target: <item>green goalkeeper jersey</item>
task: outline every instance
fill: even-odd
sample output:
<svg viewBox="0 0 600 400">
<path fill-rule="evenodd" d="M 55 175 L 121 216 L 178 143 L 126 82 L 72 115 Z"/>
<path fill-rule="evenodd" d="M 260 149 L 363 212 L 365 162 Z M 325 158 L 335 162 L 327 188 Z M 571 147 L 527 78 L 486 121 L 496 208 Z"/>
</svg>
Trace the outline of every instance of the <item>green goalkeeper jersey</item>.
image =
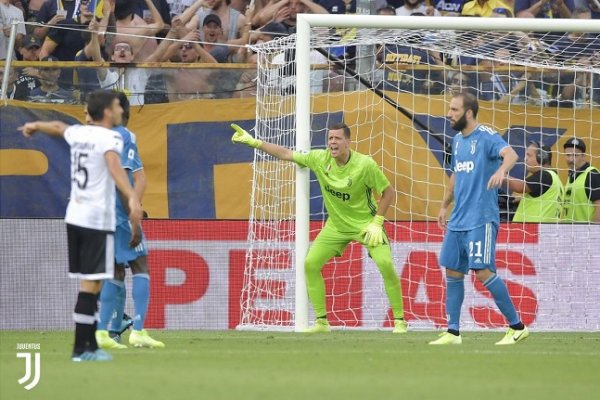
<svg viewBox="0 0 600 400">
<path fill-rule="evenodd" d="M 320 185 L 328 215 L 328 224 L 332 225 L 338 232 L 360 232 L 373 218 L 377 211 L 377 204 L 373 196 L 373 190 L 381 194 L 390 184 L 374 160 L 369 156 L 357 152 L 351 151 L 348 163 L 343 166 L 339 166 L 331 155 L 330 150 L 314 150 L 307 152 L 293 152 L 293 160 L 302 167 L 307 167 L 314 172 Z"/>
</svg>

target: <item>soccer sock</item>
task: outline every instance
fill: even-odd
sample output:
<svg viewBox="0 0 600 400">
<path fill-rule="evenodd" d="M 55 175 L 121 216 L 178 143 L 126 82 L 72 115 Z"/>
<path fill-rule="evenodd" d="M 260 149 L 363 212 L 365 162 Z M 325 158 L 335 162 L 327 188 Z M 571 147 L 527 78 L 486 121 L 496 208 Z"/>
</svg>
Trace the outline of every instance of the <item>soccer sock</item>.
<svg viewBox="0 0 600 400">
<path fill-rule="evenodd" d="M 94 313 L 94 322 L 92 332 L 90 337 L 89 338 L 89 350 L 91 351 L 95 351 L 98 349 L 98 345 L 96 340 L 95 333 L 96 332 L 99 319 L 98 304 L 98 299 L 99 295 L 97 293 L 95 296 L 94 306 L 95 304 Z"/>
<path fill-rule="evenodd" d="M 113 332 L 120 332 L 122 323 L 125 305 L 126 299 L 126 287 L 124 281 L 115 280 L 111 281 L 118 287 L 118 291 L 115 297 L 114 306 L 114 312 L 112 315 L 112 319 L 110 323 L 110 330 Z"/>
<path fill-rule="evenodd" d="M 95 322 L 95 314 L 97 298 L 96 294 L 84 292 L 79 292 L 73 315 L 73 319 L 75 323 L 75 341 L 73 350 L 73 354 L 78 355 L 87 350 L 95 351 L 95 349 L 91 349 L 91 338 L 93 338 L 95 334 L 94 326 Z"/>
<path fill-rule="evenodd" d="M 149 275 L 144 273 L 139 274 L 134 274 L 133 277 L 132 291 L 135 313 L 133 325 L 133 329 L 138 331 L 143 329 L 145 319 L 148 307 L 149 299 Z"/>
<path fill-rule="evenodd" d="M 464 278 L 455 278 L 450 276 L 446 276 L 446 284 L 447 288 L 446 293 L 446 311 L 448 315 L 448 332 L 458 335 L 459 333 L 461 308 L 464 298 Z"/>
<path fill-rule="evenodd" d="M 393 260 L 391 254 L 391 250 L 388 244 L 368 249 L 373 260 L 376 264 L 383 278 L 385 290 L 393 312 L 394 319 L 404 320 L 403 304 L 403 300 L 400 280 L 394 268 Z"/>
<path fill-rule="evenodd" d="M 520 319 L 513 304 L 506 286 L 500 277 L 495 274 L 483 282 L 484 285 L 492 295 L 497 306 L 508 322 L 512 326 L 520 323 Z"/>
<path fill-rule="evenodd" d="M 108 325 L 112 317 L 115 310 L 115 305 L 117 296 L 120 290 L 119 283 L 123 284 L 122 282 L 109 279 L 111 280 L 105 280 L 100 294 L 100 306 L 99 319 L 97 327 L 98 330 L 108 330 Z"/>
</svg>

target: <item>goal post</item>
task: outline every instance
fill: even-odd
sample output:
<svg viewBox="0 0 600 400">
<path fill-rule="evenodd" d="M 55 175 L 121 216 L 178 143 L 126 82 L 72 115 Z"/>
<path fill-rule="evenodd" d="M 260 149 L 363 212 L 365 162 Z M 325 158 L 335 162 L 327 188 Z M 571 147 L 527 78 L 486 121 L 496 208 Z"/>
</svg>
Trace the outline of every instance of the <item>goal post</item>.
<svg viewBox="0 0 600 400">
<path fill-rule="evenodd" d="M 541 98 L 531 99 L 532 94 L 523 88 L 525 102 L 484 101 L 485 121 L 510 136 L 519 136 L 522 157 L 525 140 L 549 140 L 557 151 L 563 131 L 588 141 L 590 162 L 599 161 L 600 138 L 593 134 L 600 126 L 592 81 L 600 76 L 600 57 L 579 64 L 579 48 L 567 48 L 567 62 L 536 42 L 510 55 L 491 53 L 478 55 L 477 48 L 445 38 L 456 32 L 472 32 L 483 37 L 502 32 L 579 32 L 600 33 L 600 20 L 553 20 L 535 19 L 502 18 L 418 17 L 301 14 L 297 16 L 297 35 L 254 46 L 258 54 L 256 137 L 303 151 L 323 146 L 327 125 L 351 115 L 358 133 L 356 148 L 372 156 L 388 175 L 395 175 L 392 183 L 407 200 L 393 211 L 393 239 L 419 249 L 421 258 L 415 263 L 410 251 L 394 253 L 395 262 L 416 267 L 402 273 L 404 296 L 416 305 L 405 307 L 418 328 L 442 326 L 445 317 L 441 300 L 444 288 L 432 266 L 441 242 L 441 234 L 432 223 L 448 170 L 443 155 L 451 138 L 439 112 L 448 99 L 429 88 L 419 93 L 391 84 L 381 77 L 391 67 L 385 63 L 362 77 L 350 65 L 351 59 L 342 59 L 343 67 L 320 55 L 338 47 L 403 45 L 419 51 L 498 62 L 490 67 L 501 76 L 526 74 L 551 68 L 559 84 L 562 74 L 577 75 L 576 91 L 584 87 L 585 96 L 568 109 Z M 303 267 L 309 244 L 327 216 L 308 170 L 294 167 L 293 172 L 257 151 L 255 155 L 248 258 L 244 278 L 241 329 L 305 330 L 312 314 L 308 301 Z M 388 305 L 365 253 L 350 245 L 347 257 L 333 263 L 326 278 L 328 289 L 328 307 L 334 304 L 334 327 L 377 329 L 391 326 L 385 314 Z M 559 279 L 527 267 L 543 258 L 548 239 L 558 246 L 565 238 L 559 225 L 536 227 L 512 224 L 499 235 L 508 243 L 499 249 L 504 270 L 519 276 L 511 290 L 517 291 L 531 320 L 540 319 L 540 311 L 549 319 L 552 296 L 570 296 L 574 293 L 545 294 L 547 279 Z M 447 86 L 447 76 L 477 75 L 476 70 L 461 66 L 409 65 L 417 81 Z M 467 293 L 472 309 L 467 329 L 499 326 L 498 318 L 489 308 L 476 283 Z M 590 246 L 584 252 L 587 262 L 584 273 L 600 267 L 600 260 Z M 596 227 L 571 225 L 571 234 L 589 238 L 598 233 Z M 600 329 L 600 319 L 578 323 L 581 330 Z M 565 177 L 568 170 L 555 159 L 552 165 Z M 587 293 L 589 286 L 573 282 L 573 290 Z M 586 315 L 600 307 L 597 303 L 582 306 Z M 432 31 L 442 39 L 432 45 L 426 38 Z M 546 78 L 541 72 L 532 81 L 543 87 Z M 403 40 L 416 32 L 420 32 L 420 42 Z M 336 29 L 354 30 L 354 36 L 346 37 Z M 544 321 L 540 329 L 559 329 Z M 532 239 L 543 236 L 544 240 L 532 247 Z M 378 128 L 369 128 L 369 118 L 373 118 Z M 520 40 L 506 35 L 500 41 Z M 416 171 L 419 176 L 417 184 L 411 181 Z M 399 176 L 397 168 L 404 168 L 408 171 Z M 314 84 L 317 74 L 324 83 Z M 402 109 L 404 116 L 391 115 Z M 484 87 L 477 79 L 476 90 Z M 556 274 L 561 270 L 555 260 Z M 537 286 L 538 294 L 528 286 Z M 337 77 L 329 69 L 337 69 Z"/>
</svg>

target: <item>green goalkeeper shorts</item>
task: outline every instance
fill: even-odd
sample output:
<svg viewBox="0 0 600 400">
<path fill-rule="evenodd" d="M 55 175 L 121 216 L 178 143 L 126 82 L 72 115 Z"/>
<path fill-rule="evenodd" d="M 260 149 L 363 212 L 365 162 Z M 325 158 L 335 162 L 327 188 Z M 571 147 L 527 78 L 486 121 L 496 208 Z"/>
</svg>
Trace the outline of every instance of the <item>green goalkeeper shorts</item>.
<svg viewBox="0 0 600 400">
<path fill-rule="evenodd" d="M 327 250 L 327 253 L 333 253 L 337 256 L 341 256 L 343 253 L 347 245 L 352 241 L 359 242 L 369 248 L 364 241 L 364 236 L 361 232 L 349 233 L 344 233 L 337 231 L 334 227 L 327 223 L 315 239 L 311 247 L 311 251 L 316 250 Z M 384 245 L 388 245 L 389 242 L 385 230 L 384 231 Z"/>
</svg>

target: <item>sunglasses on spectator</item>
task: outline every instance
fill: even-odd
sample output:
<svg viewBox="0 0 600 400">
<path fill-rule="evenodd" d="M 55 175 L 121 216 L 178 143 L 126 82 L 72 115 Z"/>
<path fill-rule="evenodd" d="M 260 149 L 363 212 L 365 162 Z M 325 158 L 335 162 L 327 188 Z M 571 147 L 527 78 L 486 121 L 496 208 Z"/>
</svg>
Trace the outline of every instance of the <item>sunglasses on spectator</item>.
<svg viewBox="0 0 600 400">
<path fill-rule="evenodd" d="M 504 15 L 508 17 L 512 17 L 512 14 L 510 10 L 506 8 L 496 8 L 491 11 L 494 13 Z"/>
<path fill-rule="evenodd" d="M 451 82 L 453 84 L 462 84 L 463 80 L 459 78 L 453 78 Z"/>
<path fill-rule="evenodd" d="M 183 49 L 187 49 L 188 50 L 192 48 L 193 46 L 193 44 L 188 42 L 189 43 L 184 43 L 181 48 Z"/>
<path fill-rule="evenodd" d="M 118 52 L 121 51 L 131 52 L 131 47 L 128 45 L 117 45 L 114 50 Z"/>
</svg>

